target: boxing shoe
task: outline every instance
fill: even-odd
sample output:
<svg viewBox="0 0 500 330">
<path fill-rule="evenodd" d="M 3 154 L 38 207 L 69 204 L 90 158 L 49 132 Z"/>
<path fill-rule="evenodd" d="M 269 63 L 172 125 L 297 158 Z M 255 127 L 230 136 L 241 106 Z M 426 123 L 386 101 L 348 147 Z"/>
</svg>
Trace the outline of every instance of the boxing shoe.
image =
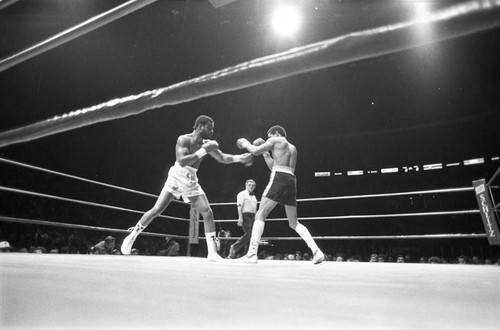
<svg viewBox="0 0 500 330">
<path fill-rule="evenodd" d="M 131 253 L 132 247 L 135 240 L 137 236 L 137 234 L 133 232 L 131 232 L 123 241 L 120 249 L 122 254 L 125 255 L 130 255 Z"/>
<path fill-rule="evenodd" d="M 257 256 L 258 255 L 254 254 L 250 256 L 246 255 L 237 259 L 234 260 L 238 262 L 238 263 L 242 263 L 257 264 L 258 260 Z"/>
<path fill-rule="evenodd" d="M 313 264 L 318 264 L 324 261 L 325 257 L 321 250 L 320 251 L 319 249 L 314 252 L 314 256 L 312 262 L 313 260 Z"/>
<path fill-rule="evenodd" d="M 214 262 L 220 262 L 224 261 L 224 260 L 219 254 L 215 253 L 209 253 L 207 256 L 207 261 Z"/>
</svg>

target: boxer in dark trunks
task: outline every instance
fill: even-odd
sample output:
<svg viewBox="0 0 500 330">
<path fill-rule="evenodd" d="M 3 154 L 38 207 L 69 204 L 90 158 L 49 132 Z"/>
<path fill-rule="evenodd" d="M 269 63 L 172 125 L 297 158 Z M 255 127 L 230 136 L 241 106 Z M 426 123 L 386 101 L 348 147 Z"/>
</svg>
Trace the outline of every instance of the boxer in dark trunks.
<svg viewBox="0 0 500 330">
<path fill-rule="evenodd" d="M 283 204 L 289 222 L 289 226 L 296 231 L 307 244 L 313 254 L 313 263 L 318 264 L 324 261 L 324 255 L 317 245 L 306 227 L 299 222 L 297 217 L 296 186 L 296 178 L 294 173 L 297 160 L 297 148 L 286 139 L 287 135 L 285 129 L 280 126 L 272 126 L 267 133 L 268 137 L 267 142 L 260 138 L 251 143 L 246 138 L 241 138 L 237 140 L 237 146 L 241 149 L 245 149 L 254 155 L 263 155 L 265 161 L 267 165 L 271 170 L 271 175 L 270 180 L 262 196 L 260 206 L 255 218 L 251 239 L 250 246 L 247 254 L 238 260 L 242 262 L 253 263 L 257 263 L 257 255 L 259 243 L 265 227 L 265 221 L 267 217 L 277 204 Z"/>
</svg>

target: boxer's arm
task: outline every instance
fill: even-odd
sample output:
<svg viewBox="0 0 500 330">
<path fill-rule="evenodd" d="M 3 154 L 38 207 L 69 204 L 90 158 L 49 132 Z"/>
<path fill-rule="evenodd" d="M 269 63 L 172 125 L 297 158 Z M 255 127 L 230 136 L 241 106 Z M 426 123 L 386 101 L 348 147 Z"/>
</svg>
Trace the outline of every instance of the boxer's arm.
<svg viewBox="0 0 500 330">
<path fill-rule="evenodd" d="M 194 153 L 190 153 L 190 147 L 189 142 L 184 136 L 179 136 L 177 140 L 176 147 L 176 160 L 182 167 L 186 166 L 190 166 L 194 164 L 200 160 L 207 153 L 207 149 L 201 148 Z"/>
<path fill-rule="evenodd" d="M 238 155 L 227 154 L 222 152 L 222 151 L 218 149 L 209 153 L 212 157 L 220 163 L 224 164 L 239 163 L 237 162 L 242 163 L 244 164 L 250 161 L 253 156 L 249 153 L 242 154 Z"/>
<path fill-rule="evenodd" d="M 270 151 L 267 151 L 262 154 L 267 166 L 268 166 L 269 169 L 272 170 L 274 162 L 274 161 L 269 152 Z"/>
<path fill-rule="evenodd" d="M 268 140 L 261 144 L 257 146 L 252 144 L 247 140 L 243 138 L 241 138 L 237 140 L 237 144 L 238 148 L 247 150 L 252 154 L 257 156 L 258 155 L 262 155 L 263 153 L 272 149 L 274 145 L 275 140 L 276 139 L 271 137 Z"/>
</svg>

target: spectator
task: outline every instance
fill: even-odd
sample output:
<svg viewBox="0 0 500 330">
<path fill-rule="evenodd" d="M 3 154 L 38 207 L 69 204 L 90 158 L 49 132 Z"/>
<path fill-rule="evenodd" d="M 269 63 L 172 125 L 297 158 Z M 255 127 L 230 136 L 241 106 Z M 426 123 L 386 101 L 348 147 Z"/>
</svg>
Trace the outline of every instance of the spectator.
<svg viewBox="0 0 500 330">
<path fill-rule="evenodd" d="M 37 247 L 33 249 L 32 253 L 37 254 L 42 254 L 47 253 L 47 249 L 46 251 L 45 247 L 41 246 L 37 246 Z"/>
<path fill-rule="evenodd" d="M 296 251 L 295 254 L 295 260 L 300 260 L 304 259 L 302 257 L 302 252 L 300 251 Z"/>
<path fill-rule="evenodd" d="M 107 236 L 104 240 L 91 247 L 89 251 L 90 254 L 112 254 L 113 251 L 115 247 L 115 244 L 116 238 L 115 238 L 111 236 Z"/>
<path fill-rule="evenodd" d="M 471 264 L 475 265 L 479 265 L 483 263 L 481 262 L 480 258 L 477 256 L 472 256 L 471 263 Z"/>
<path fill-rule="evenodd" d="M 11 247 L 8 241 L 0 241 L 0 252 L 11 252 L 13 250 L 12 245 Z"/>
<path fill-rule="evenodd" d="M 462 255 L 458 257 L 457 262 L 459 264 L 467 264 L 469 263 L 466 256 Z"/>
<path fill-rule="evenodd" d="M 374 253 L 375 254 L 371 254 L 369 262 L 378 262 L 378 255 Z"/>
<path fill-rule="evenodd" d="M 436 256 L 433 256 L 429 258 L 428 263 L 433 264 L 439 264 L 443 263 L 441 259 L 440 258 Z"/>
<path fill-rule="evenodd" d="M 164 248 L 159 251 L 157 255 L 160 256 L 179 256 L 180 248 L 180 244 L 177 242 L 171 237 L 167 237 L 166 236 L 164 245 L 165 244 Z"/>
<path fill-rule="evenodd" d="M 396 263 L 405 263 L 405 258 L 401 255 L 400 254 L 397 258 Z"/>
</svg>

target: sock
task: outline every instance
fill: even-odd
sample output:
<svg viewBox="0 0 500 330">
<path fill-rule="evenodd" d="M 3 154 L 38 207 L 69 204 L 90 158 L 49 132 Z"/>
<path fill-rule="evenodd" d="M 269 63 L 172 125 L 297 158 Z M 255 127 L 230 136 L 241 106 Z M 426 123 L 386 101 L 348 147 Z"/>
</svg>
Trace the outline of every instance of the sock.
<svg viewBox="0 0 500 330">
<path fill-rule="evenodd" d="M 299 223 L 296 227 L 295 230 L 306 243 L 313 253 L 315 253 L 315 251 L 319 249 L 307 228 L 303 225 Z"/>
<path fill-rule="evenodd" d="M 133 234 L 134 232 L 134 235 L 138 235 L 147 227 L 142 225 L 141 226 L 140 221 L 136 224 L 136 225 L 132 231 Z"/>
<path fill-rule="evenodd" d="M 207 232 L 205 233 L 207 246 L 208 251 L 207 251 L 209 255 L 212 254 L 217 254 L 215 246 L 215 232 Z"/>
<path fill-rule="evenodd" d="M 265 223 L 261 220 L 255 220 L 254 224 L 253 225 L 252 232 L 249 249 L 248 248 L 247 256 L 250 256 L 257 255 L 258 251 L 259 243 L 264 230 Z"/>
</svg>

